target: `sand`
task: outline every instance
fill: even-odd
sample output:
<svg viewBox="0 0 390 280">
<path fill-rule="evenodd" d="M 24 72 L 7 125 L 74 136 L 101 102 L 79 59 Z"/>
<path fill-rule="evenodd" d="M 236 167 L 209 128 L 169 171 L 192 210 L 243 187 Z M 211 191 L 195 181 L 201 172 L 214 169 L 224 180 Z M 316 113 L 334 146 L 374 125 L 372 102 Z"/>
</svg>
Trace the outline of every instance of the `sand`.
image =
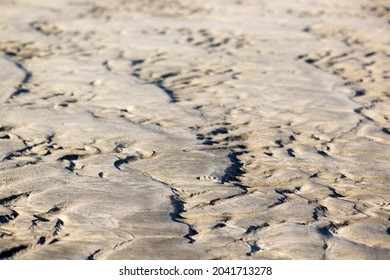
<svg viewBox="0 0 390 280">
<path fill-rule="evenodd" d="M 76 0 L 2 0 L 0 7 L 0 259 L 390 259 L 390 55 L 389 4 L 387 0 L 363 1 L 309 0 L 275 1 L 237 0 L 168 0 Z"/>
</svg>

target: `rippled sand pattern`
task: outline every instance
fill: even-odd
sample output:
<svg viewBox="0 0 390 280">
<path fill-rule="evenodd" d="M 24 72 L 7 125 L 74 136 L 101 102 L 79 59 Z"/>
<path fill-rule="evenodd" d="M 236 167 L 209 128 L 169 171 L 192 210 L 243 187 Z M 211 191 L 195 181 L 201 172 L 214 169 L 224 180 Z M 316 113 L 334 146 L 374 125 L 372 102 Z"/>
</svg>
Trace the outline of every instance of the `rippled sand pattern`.
<svg viewBox="0 0 390 280">
<path fill-rule="evenodd" d="M 390 5 L 386 0 L 362 1 L 311 0 L 271 1 L 249 0 L 168 0 L 59 0 L 2 0 L 0 7 L 0 259 L 390 259 Z"/>
</svg>

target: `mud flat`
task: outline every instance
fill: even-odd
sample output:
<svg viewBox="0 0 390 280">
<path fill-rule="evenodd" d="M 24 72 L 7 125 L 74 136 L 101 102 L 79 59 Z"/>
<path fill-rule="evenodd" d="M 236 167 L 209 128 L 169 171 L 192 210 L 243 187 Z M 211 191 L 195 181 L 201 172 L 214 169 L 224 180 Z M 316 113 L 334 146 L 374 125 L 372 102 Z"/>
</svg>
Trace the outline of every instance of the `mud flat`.
<svg viewBox="0 0 390 280">
<path fill-rule="evenodd" d="M 0 5 L 0 259 L 390 259 L 390 40 L 389 33 L 390 7 L 388 1 L 329 1 L 181 0 L 159 1 L 155 0 L 129 1 L 117 0 L 51 1 L 4 0 Z"/>
</svg>

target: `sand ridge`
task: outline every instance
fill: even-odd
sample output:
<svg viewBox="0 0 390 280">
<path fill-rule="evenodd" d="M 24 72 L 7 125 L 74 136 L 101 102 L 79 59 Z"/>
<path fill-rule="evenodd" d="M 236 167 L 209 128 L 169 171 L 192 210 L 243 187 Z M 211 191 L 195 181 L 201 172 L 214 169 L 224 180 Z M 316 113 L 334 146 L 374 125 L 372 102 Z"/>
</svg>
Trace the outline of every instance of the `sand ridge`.
<svg viewBox="0 0 390 280">
<path fill-rule="evenodd" d="M 388 165 L 390 159 L 389 90 L 389 9 L 385 1 L 221 1 L 144 0 L 140 1 L 34 1 L 19 0 L 1 2 L 0 42 L 0 259 L 27 259 L 390 259 L 390 175 Z"/>
</svg>

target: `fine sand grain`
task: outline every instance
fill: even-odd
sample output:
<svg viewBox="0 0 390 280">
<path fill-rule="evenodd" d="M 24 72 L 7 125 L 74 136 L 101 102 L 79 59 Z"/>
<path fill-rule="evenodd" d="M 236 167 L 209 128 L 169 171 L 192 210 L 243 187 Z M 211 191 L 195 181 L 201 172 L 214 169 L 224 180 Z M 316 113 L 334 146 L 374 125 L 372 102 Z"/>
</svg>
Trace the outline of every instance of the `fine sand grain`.
<svg viewBox="0 0 390 280">
<path fill-rule="evenodd" d="M 294 0 L 288 1 L 234 0 L 57 0 L 1 0 L 0 5 L 0 259 L 390 259 L 390 6 L 387 0 Z"/>
</svg>

